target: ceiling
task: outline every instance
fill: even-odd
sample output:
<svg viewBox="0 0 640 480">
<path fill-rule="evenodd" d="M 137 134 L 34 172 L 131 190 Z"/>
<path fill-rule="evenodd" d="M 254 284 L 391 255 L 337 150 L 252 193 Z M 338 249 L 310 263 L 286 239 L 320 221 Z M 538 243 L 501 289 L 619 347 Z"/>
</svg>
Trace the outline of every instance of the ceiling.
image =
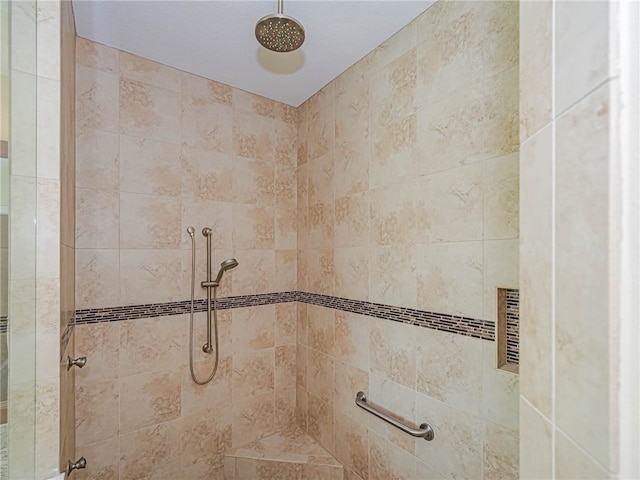
<svg viewBox="0 0 640 480">
<path fill-rule="evenodd" d="M 277 0 L 213 0 L 195 1 L 179 0 L 161 1 L 73 0 L 78 35 L 88 39 L 294 106 L 299 105 L 333 79 L 399 30 L 431 5 L 432 0 L 284 0 L 284 13 L 300 21 L 306 30 L 306 41 L 299 50 L 289 53 L 273 53 L 260 46 L 254 36 L 255 23 L 263 16 L 277 12 Z"/>
</svg>

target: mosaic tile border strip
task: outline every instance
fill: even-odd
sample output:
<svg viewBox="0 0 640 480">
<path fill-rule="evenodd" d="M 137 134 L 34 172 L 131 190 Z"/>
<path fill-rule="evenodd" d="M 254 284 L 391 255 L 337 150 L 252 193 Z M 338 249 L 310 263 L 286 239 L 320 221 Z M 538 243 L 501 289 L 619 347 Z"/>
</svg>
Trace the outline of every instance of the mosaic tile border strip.
<svg viewBox="0 0 640 480">
<path fill-rule="evenodd" d="M 448 332 L 493 341 L 495 340 L 495 322 L 466 317 L 442 314 L 407 308 L 298 291 L 228 297 L 217 300 L 219 310 L 292 302 L 297 301 L 339 310 Z M 78 310 L 76 311 L 75 324 L 87 324 L 185 314 L 190 312 L 190 301 L 178 301 L 164 303 Z M 206 300 L 195 300 L 194 305 L 194 312 L 202 312 L 206 310 Z"/>
<path fill-rule="evenodd" d="M 507 363 L 514 365 L 519 365 L 519 290 L 513 289 L 506 289 L 506 357 Z"/>
<path fill-rule="evenodd" d="M 6 316 L 1 316 L 0 319 L 0 333 L 7 333 L 8 331 L 8 317 Z"/>
<path fill-rule="evenodd" d="M 299 292 L 299 301 L 307 303 L 388 320 L 429 328 L 492 341 L 495 339 L 495 322 L 464 317 L 437 313 L 364 301 L 303 292 Z"/>
<path fill-rule="evenodd" d="M 173 302 L 92 309 L 76 310 L 75 321 L 76 325 L 80 324 L 127 320 L 186 314 L 190 313 L 190 300 Z M 224 297 L 217 300 L 219 310 L 292 302 L 297 301 L 298 291 L 285 292 L 229 297 Z M 206 300 L 200 299 L 194 301 L 194 312 L 206 312 Z"/>
</svg>

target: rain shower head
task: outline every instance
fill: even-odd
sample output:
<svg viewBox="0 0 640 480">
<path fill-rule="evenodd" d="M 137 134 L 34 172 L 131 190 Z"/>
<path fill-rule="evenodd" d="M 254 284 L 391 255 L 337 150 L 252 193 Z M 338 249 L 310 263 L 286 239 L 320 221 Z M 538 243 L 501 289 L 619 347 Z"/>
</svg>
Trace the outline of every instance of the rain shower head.
<svg viewBox="0 0 640 480">
<path fill-rule="evenodd" d="M 256 39 L 266 48 L 272 51 L 282 53 L 294 51 L 300 47 L 305 41 L 305 31 L 302 25 L 295 19 L 283 14 L 283 0 L 278 0 L 278 13 L 265 16 L 258 21 L 255 28 Z"/>
<path fill-rule="evenodd" d="M 214 282 L 217 284 L 219 284 L 223 275 L 225 271 L 230 270 L 238 266 L 238 262 L 235 258 L 231 258 L 226 260 L 221 263 L 221 267 Z"/>
</svg>

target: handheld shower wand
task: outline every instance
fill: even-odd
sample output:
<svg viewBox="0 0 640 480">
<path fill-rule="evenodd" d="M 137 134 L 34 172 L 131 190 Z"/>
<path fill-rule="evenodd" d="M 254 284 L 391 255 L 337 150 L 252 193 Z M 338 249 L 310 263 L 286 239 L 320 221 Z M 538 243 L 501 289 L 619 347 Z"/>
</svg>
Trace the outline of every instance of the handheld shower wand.
<svg viewBox="0 0 640 480">
<path fill-rule="evenodd" d="M 219 358 L 217 319 L 217 289 L 225 271 L 235 268 L 239 264 L 235 258 L 228 259 L 222 262 L 220 270 L 215 280 L 212 280 L 211 255 L 211 246 L 213 231 L 210 227 L 206 227 L 202 230 L 202 234 L 206 237 L 207 247 L 207 267 L 206 280 L 201 283 L 202 288 L 207 288 L 207 342 L 203 345 L 202 349 L 206 354 L 211 354 L 214 350 L 212 330 L 212 325 L 215 330 L 215 343 L 216 359 L 214 369 L 208 378 L 203 381 L 198 380 L 195 374 L 193 366 L 193 326 L 194 304 L 195 266 L 195 229 L 192 227 L 187 227 L 187 233 L 191 236 L 192 251 L 191 305 L 190 314 L 190 368 L 192 378 L 196 384 L 202 385 L 207 383 L 214 377 L 217 370 Z M 212 307 L 212 297 L 213 299 L 213 310 Z"/>
</svg>

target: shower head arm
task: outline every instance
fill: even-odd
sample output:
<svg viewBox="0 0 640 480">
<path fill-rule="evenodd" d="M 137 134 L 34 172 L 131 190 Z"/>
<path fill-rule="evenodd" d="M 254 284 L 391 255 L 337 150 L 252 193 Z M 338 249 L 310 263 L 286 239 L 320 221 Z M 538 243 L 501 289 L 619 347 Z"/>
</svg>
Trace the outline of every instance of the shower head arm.
<svg viewBox="0 0 640 480">
<path fill-rule="evenodd" d="M 283 0 L 278 0 L 278 14 L 281 15 L 283 14 Z"/>
</svg>

